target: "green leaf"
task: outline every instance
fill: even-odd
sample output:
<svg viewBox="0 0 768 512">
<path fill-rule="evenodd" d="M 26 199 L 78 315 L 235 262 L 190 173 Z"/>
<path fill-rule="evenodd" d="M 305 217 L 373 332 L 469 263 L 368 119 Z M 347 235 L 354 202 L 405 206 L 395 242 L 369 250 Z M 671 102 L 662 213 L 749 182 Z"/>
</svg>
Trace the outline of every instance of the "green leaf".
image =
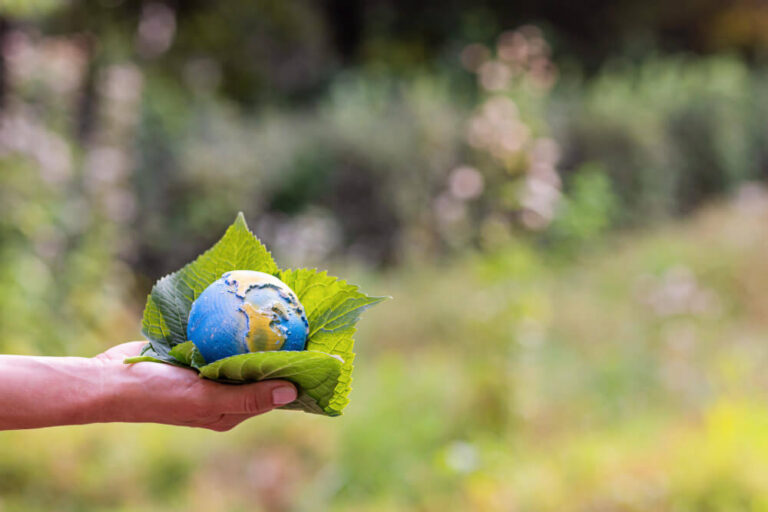
<svg viewBox="0 0 768 512">
<path fill-rule="evenodd" d="M 340 414 L 349 401 L 354 355 L 353 351 L 355 327 L 361 312 L 386 298 L 370 297 L 359 291 L 358 287 L 316 270 L 303 269 L 280 271 L 265 246 L 249 231 L 241 212 L 216 245 L 195 260 L 178 271 L 162 278 L 154 286 L 147 300 L 142 322 L 142 331 L 149 341 L 139 357 L 127 359 L 127 363 L 150 361 L 195 368 L 204 377 L 227 381 L 247 382 L 269 378 L 285 378 L 296 383 L 300 390 L 299 399 L 283 408 L 336 416 Z M 299 352 L 277 351 L 245 354 L 221 360 L 207 365 L 193 344 L 186 340 L 187 321 L 192 303 L 209 285 L 231 270 L 255 270 L 275 275 L 295 291 L 307 314 L 310 329 L 306 350 Z"/>
<path fill-rule="evenodd" d="M 349 401 L 348 395 L 351 390 L 353 363 L 355 355 L 353 351 L 355 327 L 360 315 L 365 309 L 386 299 L 386 297 L 370 297 L 360 292 L 357 286 L 349 284 L 324 272 L 307 269 L 281 271 L 277 276 L 294 290 L 303 306 L 309 321 L 310 331 L 306 350 L 315 350 L 342 357 L 344 361 L 339 379 L 328 407 L 340 414 Z"/>
<path fill-rule="evenodd" d="M 195 346 L 192 341 L 187 341 L 187 342 L 176 345 L 170 350 L 169 355 L 185 366 L 189 366 L 198 369 L 206 365 L 206 362 Z"/>
<path fill-rule="evenodd" d="M 142 322 L 142 331 L 149 340 L 149 344 L 144 348 L 143 353 L 151 348 L 155 357 L 167 362 L 173 362 L 169 355 L 169 351 L 173 342 L 169 330 L 161 313 L 150 294 L 147 299 Z"/>
<path fill-rule="evenodd" d="M 166 350 L 164 346 L 160 346 L 164 353 L 159 353 L 153 348 L 151 340 L 147 345 L 144 346 L 139 356 L 130 357 L 124 360 L 124 364 L 132 364 L 140 362 L 155 362 L 166 363 L 187 368 L 189 367 L 189 365 L 180 361 L 175 358 Z"/>
<path fill-rule="evenodd" d="M 173 346 L 187 341 L 186 335 L 187 321 L 192 303 L 210 284 L 217 280 L 226 272 L 233 270 L 256 270 L 274 275 L 279 270 L 267 249 L 249 230 L 241 212 L 233 224 L 228 228 L 221 240 L 195 260 L 178 271 L 164 277 L 155 284 L 148 299 L 142 324 L 143 332 L 157 353 L 165 357 Z"/>
<path fill-rule="evenodd" d="M 290 409 L 300 409 L 331 415 L 337 415 L 341 412 L 329 405 L 341 371 L 342 361 L 338 358 L 322 352 L 306 351 L 288 351 L 256 352 L 238 355 L 216 361 L 200 368 L 201 375 L 210 379 L 233 383 L 252 382 L 271 379 L 286 379 L 296 384 L 299 391 L 297 401 L 284 407 Z"/>
</svg>

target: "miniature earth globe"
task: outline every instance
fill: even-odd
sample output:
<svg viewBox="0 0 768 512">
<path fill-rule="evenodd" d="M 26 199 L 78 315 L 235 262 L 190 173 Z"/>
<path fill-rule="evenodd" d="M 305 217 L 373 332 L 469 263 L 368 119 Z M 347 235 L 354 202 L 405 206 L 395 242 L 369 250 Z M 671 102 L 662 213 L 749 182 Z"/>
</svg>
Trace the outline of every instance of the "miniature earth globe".
<svg viewBox="0 0 768 512">
<path fill-rule="evenodd" d="M 235 270 L 223 274 L 221 278 L 209 285 L 192 304 L 188 320 L 187 337 L 196 347 L 207 363 L 231 356 L 250 352 L 282 350 L 295 351 L 304 350 L 309 330 L 306 313 L 297 296 L 286 284 L 276 277 L 262 272 L 246 270 Z"/>
</svg>

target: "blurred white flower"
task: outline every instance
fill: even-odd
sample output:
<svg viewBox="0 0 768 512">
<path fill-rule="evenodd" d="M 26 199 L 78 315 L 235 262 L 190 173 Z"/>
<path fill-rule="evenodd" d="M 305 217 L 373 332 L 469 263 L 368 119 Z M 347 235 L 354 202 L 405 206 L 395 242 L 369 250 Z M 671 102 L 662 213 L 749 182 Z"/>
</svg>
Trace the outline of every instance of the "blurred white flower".
<svg viewBox="0 0 768 512">
<path fill-rule="evenodd" d="M 693 315 L 718 315 L 722 308 L 720 297 L 714 290 L 704 287 L 700 284 L 691 270 L 684 266 L 676 266 L 669 269 L 660 277 L 645 275 L 639 278 L 637 284 L 637 292 L 639 300 L 650 307 L 655 314 L 660 317 L 665 317 L 688 314 Z"/>
<path fill-rule="evenodd" d="M 476 448 L 471 444 L 465 441 L 455 441 L 446 446 L 445 459 L 446 465 L 454 471 L 458 473 L 466 474 L 476 470 L 479 466 L 479 457 Z"/>
<path fill-rule="evenodd" d="M 525 148 L 530 140 L 531 132 L 530 128 L 519 119 L 519 111 L 514 101 L 504 96 L 493 96 L 483 103 L 477 114 L 469 120 L 467 135 L 467 141 L 473 148 L 486 150 L 498 159 L 505 161 Z"/>
<path fill-rule="evenodd" d="M 137 33 L 136 46 L 140 54 L 146 58 L 154 58 L 166 52 L 171 46 L 176 30 L 176 18 L 175 13 L 167 4 L 151 2 L 143 5 Z"/>
<path fill-rule="evenodd" d="M 41 37 L 37 34 L 14 30 L 6 38 L 2 50 L 7 65 L 9 81 L 12 89 L 20 89 L 28 85 L 42 86 L 52 93 L 49 98 L 66 100 L 69 95 L 77 90 L 81 84 L 87 62 L 85 47 L 77 37 Z"/>
<path fill-rule="evenodd" d="M 143 82 L 143 74 L 136 66 L 129 64 L 124 64 L 120 65 L 113 65 L 106 68 L 100 80 L 99 87 L 99 92 L 105 96 L 108 100 L 133 104 L 139 100 Z"/>
<path fill-rule="evenodd" d="M 127 157 L 124 152 L 117 148 L 108 146 L 97 146 L 89 150 L 85 158 L 84 167 L 84 179 L 85 186 L 90 192 L 98 193 L 106 189 L 116 185 L 126 176 L 128 168 L 128 162 Z"/>
<path fill-rule="evenodd" d="M 544 57 L 537 57 L 539 58 L 532 59 L 529 65 L 529 71 L 526 76 L 534 87 L 544 90 L 548 90 L 553 86 L 557 79 L 557 69 L 549 59 Z"/>
<path fill-rule="evenodd" d="M 59 135 L 49 130 L 37 120 L 34 114 L 23 108 L 17 108 L 0 117 L 0 155 L 15 153 L 26 155 L 35 161 L 38 165 L 41 178 L 47 183 L 57 186 L 67 181 L 72 176 L 72 157 L 70 145 Z"/>
<path fill-rule="evenodd" d="M 480 84 L 486 91 L 499 91 L 504 89 L 508 86 L 513 75 L 512 70 L 508 65 L 500 61 L 492 60 L 484 63 L 479 67 L 478 74 Z"/>
<path fill-rule="evenodd" d="M 497 53 L 499 58 L 505 62 L 521 66 L 527 61 L 528 53 L 528 46 L 526 38 L 519 31 L 506 31 L 499 36 L 497 44 Z"/>
<path fill-rule="evenodd" d="M 484 180 L 482 175 L 478 170 L 473 167 L 466 166 L 462 166 L 453 170 L 449 177 L 449 188 L 452 195 L 458 199 L 469 200 L 478 198 L 482 193 L 484 189 Z"/>
<path fill-rule="evenodd" d="M 557 164 L 560 156 L 560 148 L 556 141 L 550 138 L 540 138 L 535 140 L 532 146 L 531 155 L 532 160 L 538 163 L 545 163 L 553 166 Z"/>
</svg>

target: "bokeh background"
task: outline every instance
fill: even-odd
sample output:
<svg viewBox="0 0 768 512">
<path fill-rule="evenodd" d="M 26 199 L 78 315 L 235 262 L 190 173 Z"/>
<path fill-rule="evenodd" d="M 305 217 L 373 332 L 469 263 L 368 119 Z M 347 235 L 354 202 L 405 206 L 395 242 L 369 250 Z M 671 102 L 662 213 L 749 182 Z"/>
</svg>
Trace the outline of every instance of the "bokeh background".
<svg viewBox="0 0 768 512">
<path fill-rule="evenodd" d="M 360 325 L 353 401 L 340 419 L 280 411 L 252 420 L 225 434 L 152 425 L 101 425 L 0 433 L 0 511 L 569 511 L 768 511 L 768 215 L 768 6 L 760 0 L 584 1 L 229 0 L 224 2 L 139 0 L 0 0 L 0 352 L 89 356 L 140 335 L 138 326 L 145 297 L 155 279 L 181 266 L 216 240 L 240 209 L 283 266 L 317 266 L 360 283 L 367 292 L 396 298 L 368 312 Z"/>
</svg>

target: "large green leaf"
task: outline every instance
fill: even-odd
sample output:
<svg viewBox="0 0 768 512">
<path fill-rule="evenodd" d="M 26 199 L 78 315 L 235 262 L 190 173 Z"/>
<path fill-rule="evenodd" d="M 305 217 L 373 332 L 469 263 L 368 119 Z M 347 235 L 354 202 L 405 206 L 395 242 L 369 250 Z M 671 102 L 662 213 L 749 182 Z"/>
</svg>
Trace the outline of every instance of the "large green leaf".
<svg viewBox="0 0 768 512">
<path fill-rule="evenodd" d="M 339 356 L 344 361 L 334 395 L 329 406 L 340 413 L 349 402 L 348 396 L 351 389 L 354 354 L 353 350 L 355 326 L 360 314 L 368 307 L 385 300 L 385 297 L 370 297 L 360 292 L 357 286 L 351 285 L 324 272 L 306 269 L 281 271 L 278 277 L 294 290 L 305 309 L 309 321 L 310 331 L 307 346 L 307 350 L 315 350 Z"/>
<path fill-rule="evenodd" d="M 285 378 L 294 382 L 299 389 L 299 399 L 284 408 L 331 415 L 339 415 L 349 401 L 354 355 L 353 349 L 355 325 L 364 309 L 385 299 L 365 295 L 355 286 L 316 270 L 302 269 L 280 271 L 263 244 L 249 231 L 243 216 L 239 214 L 220 241 L 190 264 L 158 281 L 148 297 L 142 323 L 142 331 L 149 341 L 139 357 L 127 359 L 128 363 L 158 361 L 197 369 L 203 377 L 221 380 L 247 382 L 269 378 Z M 231 270 L 254 270 L 276 275 L 295 291 L 307 314 L 310 329 L 306 351 L 296 352 L 279 351 L 245 354 L 206 365 L 193 345 L 186 340 L 187 321 L 192 303 L 209 285 Z"/>
<path fill-rule="evenodd" d="M 216 361 L 200 368 L 201 375 L 207 378 L 227 382 L 252 382 L 270 379 L 284 379 L 293 382 L 300 391 L 296 402 L 287 405 L 286 409 L 299 409 L 334 416 L 341 412 L 330 405 L 340 375 L 342 363 L 341 359 L 322 352 L 306 350 L 304 351 L 290 351 L 256 352 L 238 355 Z"/>
</svg>

